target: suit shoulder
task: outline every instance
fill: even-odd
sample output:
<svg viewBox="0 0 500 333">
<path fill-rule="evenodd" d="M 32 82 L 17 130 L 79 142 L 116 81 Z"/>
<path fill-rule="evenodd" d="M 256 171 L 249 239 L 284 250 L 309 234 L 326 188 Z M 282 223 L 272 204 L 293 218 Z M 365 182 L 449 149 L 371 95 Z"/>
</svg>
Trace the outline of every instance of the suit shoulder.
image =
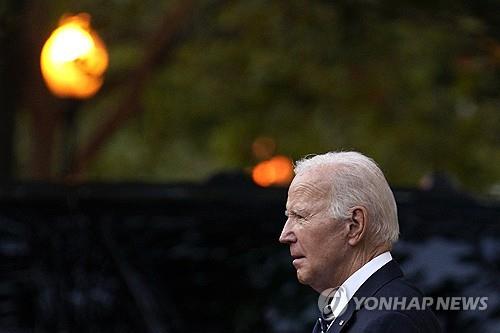
<svg viewBox="0 0 500 333">
<path fill-rule="evenodd" d="M 431 309 L 424 306 L 424 308 L 419 308 L 423 303 L 424 294 L 418 288 L 400 276 L 388 282 L 379 288 L 371 297 L 376 299 L 378 308 L 369 310 L 368 308 L 363 307 L 357 314 L 358 319 L 365 322 L 366 329 L 378 328 L 372 332 L 390 332 L 394 327 L 394 331 L 405 332 L 424 332 L 428 333 L 441 331 L 439 322 Z M 417 308 L 408 306 L 414 301 L 416 301 Z"/>
</svg>

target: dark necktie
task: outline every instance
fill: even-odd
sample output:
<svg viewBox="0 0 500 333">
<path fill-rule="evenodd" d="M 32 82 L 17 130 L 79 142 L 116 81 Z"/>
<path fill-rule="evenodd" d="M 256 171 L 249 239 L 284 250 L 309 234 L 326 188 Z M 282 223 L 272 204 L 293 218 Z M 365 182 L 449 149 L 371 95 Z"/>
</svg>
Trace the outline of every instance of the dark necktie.
<svg viewBox="0 0 500 333">
<path fill-rule="evenodd" d="M 330 324 L 333 320 L 326 320 L 320 317 L 319 319 L 318 317 L 318 323 L 321 330 L 321 333 L 326 333 L 328 329 Z"/>
</svg>

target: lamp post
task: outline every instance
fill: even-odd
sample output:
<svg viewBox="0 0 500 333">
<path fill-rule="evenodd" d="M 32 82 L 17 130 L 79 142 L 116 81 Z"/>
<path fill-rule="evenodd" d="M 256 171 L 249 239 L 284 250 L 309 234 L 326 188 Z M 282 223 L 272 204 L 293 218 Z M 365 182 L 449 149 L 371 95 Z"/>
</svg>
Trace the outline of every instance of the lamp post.
<svg viewBox="0 0 500 333">
<path fill-rule="evenodd" d="M 72 167 L 74 150 L 76 145 L 76 113 L 82 101 L 90 98 L 96 94 L 103 84 L 103 77 L 108 65 L 108 54 L 104 43 L 90 25 L 90 15 L 83 13 L 73 16 L 62 16 L 58 27 L 52 33 L 43 46 L 40 59 L 41 71 L 45 82 L 52 94 L 67 101 L 67 105 L 64 110 L 64 151 L 62 172 L 63 176 L 67 176 Z"/>
</svg>

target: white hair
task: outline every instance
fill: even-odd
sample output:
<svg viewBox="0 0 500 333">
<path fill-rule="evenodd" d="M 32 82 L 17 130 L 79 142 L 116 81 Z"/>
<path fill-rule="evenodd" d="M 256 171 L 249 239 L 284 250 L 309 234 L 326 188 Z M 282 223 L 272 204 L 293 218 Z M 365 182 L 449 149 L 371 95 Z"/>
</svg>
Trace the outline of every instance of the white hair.
<svg viewBox="0 0 500 333">
<path fill-rule="evenodd" d="M 332 217 L 336 219 L 347 219 L 351 217 L 353 207 L 358 205 L 366 208 L 369 222 L 367 228 L 374 239 L 392 245 L 399 238 L 399 228 L 395 198 L 382 172 L 374 160 L 357 152 L 330 152 L 320 155 L 307 156 L 297 162 L 294 169 L 296 176 L 306 171 L 320 167 L 332 167 L 328 169 L 332 178 L 332 195 L 330 207 Z"/>
</svg>

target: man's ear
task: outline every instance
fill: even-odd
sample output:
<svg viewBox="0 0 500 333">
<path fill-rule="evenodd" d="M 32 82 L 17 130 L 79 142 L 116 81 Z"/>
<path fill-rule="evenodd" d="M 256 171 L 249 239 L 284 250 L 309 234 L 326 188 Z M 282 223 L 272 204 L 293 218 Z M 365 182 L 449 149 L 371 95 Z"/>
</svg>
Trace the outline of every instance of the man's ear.
<svg viewBox="0 0 500 333">
<path fill-rule="evenodd" d="M 351 210 L 352 212 L 351 216 L 348 222 L 349 228 L 348 237 L 348 241 L 349 245 L 354 246 L 358 244 L 363 238 L 365 233 L 367 221 L 367 211 L 365 207 L 361 206 L 356 206 Z"/>
</svg>

